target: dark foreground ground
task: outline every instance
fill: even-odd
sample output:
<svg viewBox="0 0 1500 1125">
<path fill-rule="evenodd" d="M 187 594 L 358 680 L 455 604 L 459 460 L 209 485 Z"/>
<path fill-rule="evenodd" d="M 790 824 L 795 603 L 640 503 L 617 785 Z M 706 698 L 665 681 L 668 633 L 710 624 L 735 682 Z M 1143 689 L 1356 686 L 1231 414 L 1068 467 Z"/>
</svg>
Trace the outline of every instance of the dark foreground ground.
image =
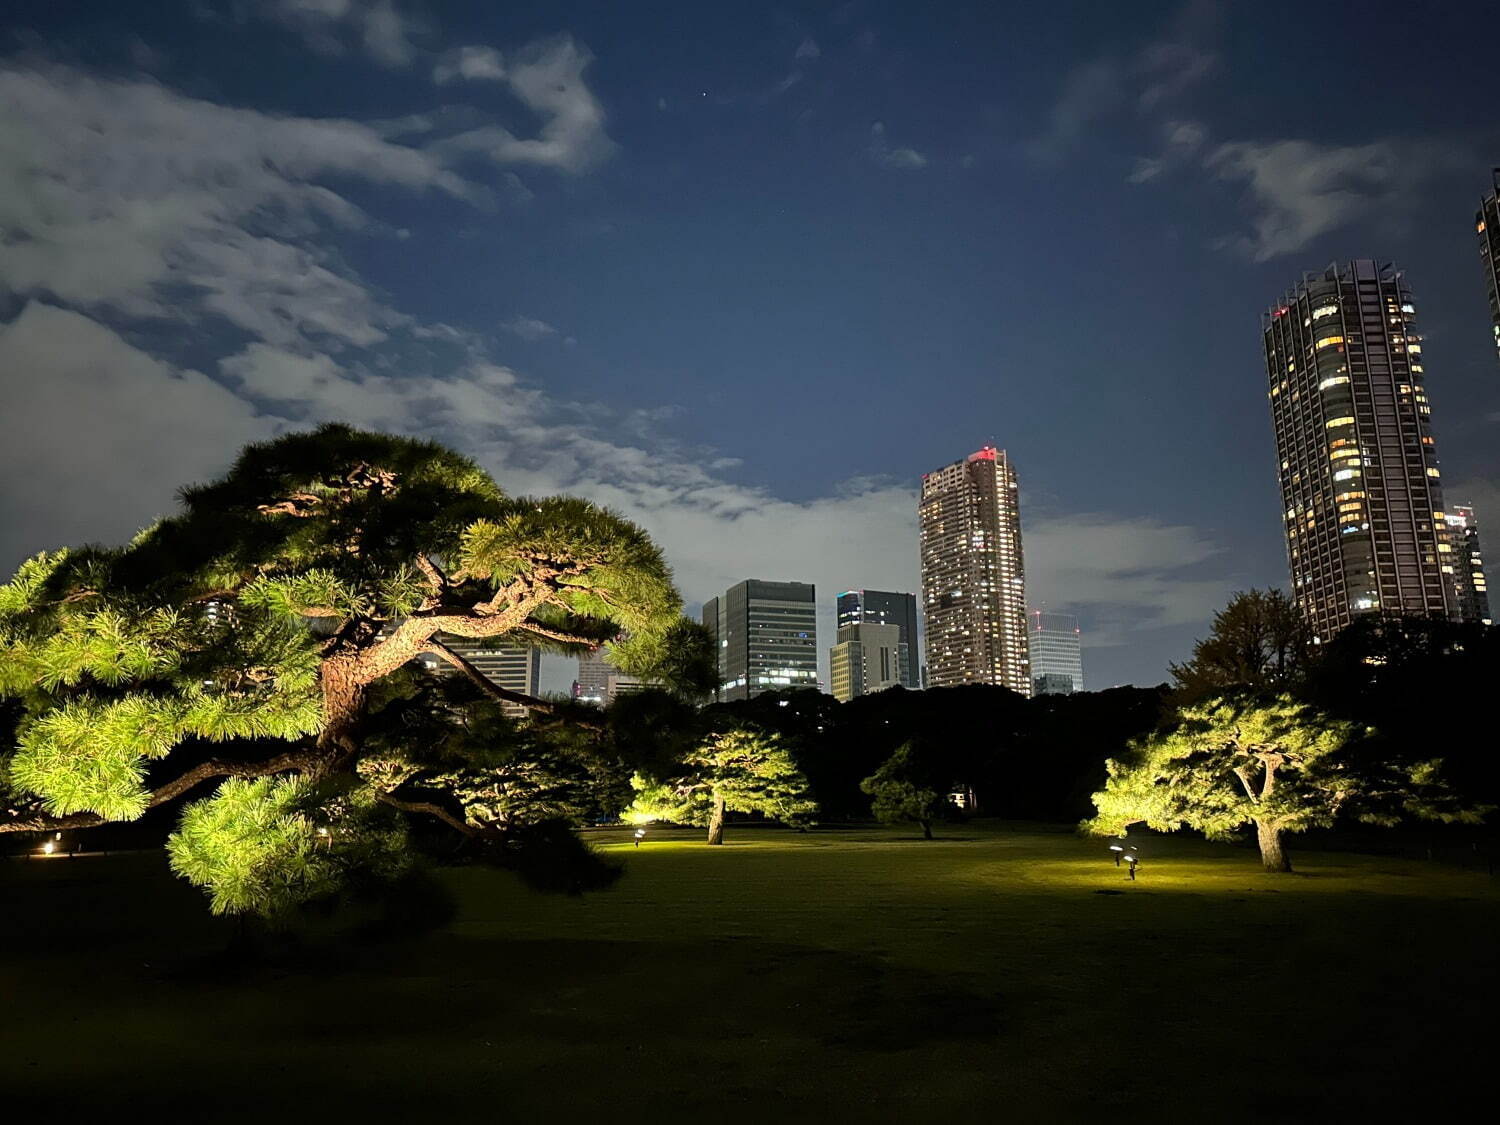
<svg viewBox="0 0 1500 1125">
<path fill-rule="evenodd" d="M 208 918 L 200 895 L 169 877 L 156 855 L 0 863 L 0 1120 L 68 1120 L 80 1113 L 195 1121 L 708 1121 L 983 1120 L 1324 1121 L 1489 1118 L 1500 1055 L 1500 880 L 1423 863 L 1343 854 L 1300 854 L 1297 876 L 1263 876 L 1251 852 L 1175 838 L 1151 842 L 1138 884 L 1127 883 L 1096 844 L 1059 830 L 967 825 L 930 844 L 892 832 L 732 831 L 728 847 L 706 848 L 694 834 L 653 831 L 642 849 L 608 843 L 629 867 L 616 889 L 578 899 L 533 895 L 505 875 L 467 868 L 445 874 L 460 903 L 454 923 L 424 937 L 370 944 L 313 935 L 266 965 L 225 956 L 232 926 Z"/>
</svg>

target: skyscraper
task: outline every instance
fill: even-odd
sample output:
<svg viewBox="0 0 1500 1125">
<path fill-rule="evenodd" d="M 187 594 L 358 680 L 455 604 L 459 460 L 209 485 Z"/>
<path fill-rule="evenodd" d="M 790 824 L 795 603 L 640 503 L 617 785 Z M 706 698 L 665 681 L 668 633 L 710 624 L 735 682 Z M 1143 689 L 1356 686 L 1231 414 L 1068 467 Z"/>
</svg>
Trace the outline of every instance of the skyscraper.
<svg viewBox="0 0 1500 1125">
<path fill-rule="evenodd" d="M 898 626 L 901 664 L 899 682 L 912 691 L 921 687 L 917 616 L 917 600 L 915 594 L 867 590 L 842 592 L 837 598 L 837 626 L 840 630 L 849 624 L 888 624 Z"/>
<path fill-rule="evenodd" d="M 1029 654 L 1034 694 L 1069 694 L 1084 691 L 1081 637 L 1077 617 L 1034 610 L 1028 614 Z"/>
<path fill-rule="evenodd" d="M 923 476 L 919 507 L 920 554 L 926 659 L 930 687 L 972 683 L 997 684 L 1030 696 L 1032 689 L 1027 650 L 1023 561 L 1016 475 L 1006 452 L 987 446 L 966 458 Z"/>
<path fill-rule="evenodd" d="M 612 667 L 606 659 L 604 650 L 602 646 L 578 656 L 578 673 L 573 685 L 573 698 L 578 701 L 602 706 L 609 702 L 609 679 Z"/>
<path fill-rule="evenodd" d="M 899 626 L 890 624 L 854 623 L 841 626 L 837 632 L 837 643 L 830 649 L 830 691 L 840 702 L 846 702 L 858 696 L 875 693 L 901 684 L 902 654 L 906 647 L 901 643 Z"/>
<path fill-rule="evenodd" d="M 1449 505 L 1446 514 L 1447 538 L 1450 548 L 1445 557 L 1444 568 L 1451 567 L 1452 582 L 1456 605 L 1455 616 L 1464 621 L 1487 624 L 1492 622 L 1477 524 L 1472 507 L 1465 505 Z"/>
<path fill-rule="evenodd" d="M 1359 260 L 1331 265 L 1321 274 L 1310 273 L 1263 316 L 1263 342 L 1278 455 L 1285 531 L 1293 595 L 1309 621 L 1316 642 L 1326 642 L 1357 614 L 1380 611 L 1418 615 L 1448 615 L 1451 598 L 1439 560 L 1448 553 L 1440 478 L 1413 296 L 1402 272 L 1389 263 Z"/>
<path fill-rule="evenodd" d="M 747 699 L 773 689 L 818 686 L 815 587 L 811 584 L 747 579 L 704 604 L 701 621 L 717 639 L 721 685 L 717 697 L 720 701 Z"/>
<path fill-rule="evenodd" d="M 1500 358 L 1500 167 L 1492 171 L 1493 191 L 1481 200 L 1480 209 L 1476 215 L 1476 225 L 1480 246 L 1480 254 L 1487 286 L 1489 304 L 1492 318 L 1492 340 L 1495 346 L 1497 358 Z"/>
</svg>

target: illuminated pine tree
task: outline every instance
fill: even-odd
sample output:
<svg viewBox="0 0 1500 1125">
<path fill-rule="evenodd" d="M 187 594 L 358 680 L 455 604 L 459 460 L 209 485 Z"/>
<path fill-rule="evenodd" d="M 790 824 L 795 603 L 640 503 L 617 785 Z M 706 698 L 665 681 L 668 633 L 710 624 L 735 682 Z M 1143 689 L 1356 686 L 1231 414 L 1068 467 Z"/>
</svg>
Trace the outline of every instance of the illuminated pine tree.
<svg viewBox="0 0 1500 1125">
<path fill-rule="evenodd" d="M 1213 698 L 1182 709 L 1172 730 L 1141 741 L 1123 758 L 1109 761 L 1106 787 L 1092 796 L 1098 814 L 1084 826 L 1098 835 L 1118 835 L 1137 822 L 1159 830 L 1196 829 L 1211 839 L 1230 839 L 1243 827 L 1254 825 L 1263 865 L 1269 872 L 1291 872 L 1282 836 L 1331 825 L 1343 814 L 1370 824 L 1392 825 L 1405 815 L 1449 821 L 1477 821 L 1478 813 L 1460 807 L 1442 782 L 1439 762 L 1376 759 L 1365 731 L 1284 696 L 1266 699 L 1245 696 Z"/>
<path fill-rule="evenodd" d="M 817 813 L 817 805 L 811 798 L 807 780 L 778 736 L 755 728 L 741 727 L 711 736 L 686 754 L 671 776 L 655 779 L 638 775 L 631 781 L 638 794 L 626 817 L 635 821 L 661 820 L 708 827 L 707 844 L 722 845 L 726 812 L 757 813 L 792 824 L 803 824 Z"/>
<path fill-rule="evenodd" d="M 76 829 L 133 819 L 214 779 L 233 779 L 189 809 L 170 847 L 175 869 L 208 890 L 218 911 L 270 913 L 327 893 L 356 870 L 396 871 L 403 861 L 403 817 L 430 814 L 471 837 L 503 836 L 504 823 L 475 823 L 457 801 L 412 798 L 403 771 L 364 770 L 372 690 L 425 655 L 448 663 L 486 696 L 551 715 L 556 705 L 495 686 L 441 639 L 448 636 L 532 644 L 572 652 L 607 643 L 615 666 L 647 677 L 677 657 L 667 639 L 681 629 L 680 602 L 660 552 L 643 530 L 579 498 L 510 498 L 474 463 L 440 446 L 333 425 L 246 448 L 230 470 L 216 482 L 183 490 L 181 512 L 146 529 L 126 548 L 62 551 L 30 559 L 0 591 L 0 695 L 20 704 L 10 749 L 0 742 L 0 831 Z"/>
</svg>

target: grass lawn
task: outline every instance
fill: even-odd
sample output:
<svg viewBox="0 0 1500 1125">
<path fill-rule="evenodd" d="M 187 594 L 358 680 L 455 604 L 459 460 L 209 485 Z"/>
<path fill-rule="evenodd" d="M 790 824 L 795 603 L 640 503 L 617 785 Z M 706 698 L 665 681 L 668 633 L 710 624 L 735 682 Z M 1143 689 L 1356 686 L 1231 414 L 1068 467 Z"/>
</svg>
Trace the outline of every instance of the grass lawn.
<svg viewBox="0 0 1500 1125">
<path fill-rule="evenodd" d="M 505 875 L 471 868 L 446 873 L 461 906 L 452 926 L 420 938 L 371 946 L 315 940 L 269 966 L 226 968 L 227 924 L 208 918 L 199 894 L 170 878 L 155 855 L 0 864 L 0 1106 L 29 1121 L 38 1111 L 171 1112 L 174 1119 L 338 1122 L 352 1118 L 467 1121 L 958 1120 L 1348 1121 L 1420 1114 L 1423 1120 L 1453 1120 L 1490 1085 L 1500 990 L 1500 884 L 1488 877 L 1411 861 L 1293 851 L 1297 876 L 1262 875 L 1253 852 L 1175 837 L 1150 840 L 1137 884 L 1112 867 L 1103 846 L 1048 827 L 969 824 L 928 843 L 896 831 L 794 833 L 731 827 L 726 847 L 706 848 L 697 833 L 653 830 L 637 852 L 623 829 L 596 838 L 629 865 L 617 888 L 579 899 L 533 895 Z"/>
</svg>

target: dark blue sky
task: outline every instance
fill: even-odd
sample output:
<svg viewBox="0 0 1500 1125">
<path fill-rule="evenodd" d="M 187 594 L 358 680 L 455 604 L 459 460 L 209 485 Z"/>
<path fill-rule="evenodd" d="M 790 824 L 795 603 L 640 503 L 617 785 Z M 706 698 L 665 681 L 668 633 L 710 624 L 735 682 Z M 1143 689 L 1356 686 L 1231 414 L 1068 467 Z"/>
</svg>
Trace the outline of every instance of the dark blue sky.
<svg viewBox="0 0 1500 1125">
<path fill-rule="evenodd" d="M 475 4 L 326 0 L 126 5 L 11 1 L 5 68 L 57 130 L 94 130 L 106 140 L 96 157 L 56 152 L 22 129 L 9 144 L 35 154 L 33 178 L 10 186 L 47 202 L 0 216 L 13 235 L 77 250 L 45 184 L 67 183 L 69 205 L 118 218 L 112 235 L 149 241 L 169 270 L 128 294 L 59 281 L 44 267 L 0 273 L 7 321 L 30 299 L 86 316 L 138 351 L 232 393 L 230 435 L 336 415 L 432 432 L 489 458 L 503 484 L 572 487 L 622 506 L 663 537 L 692 603 L 740 577 L 815 578 L 829 603 L 839 587 L 915 584 L 915 542 L 904 528 L 916 475 L 994 441 L 1020 466 L 1032 593 L 1084 617 L 1091 685 L 1158 679 L 1233 588 L 1286 582 L 1259 338 L 1259 313 L 1305 270 L 1354 255 L 1399 261 L 1415 286 L 1449 501 L 1472 500 L 1500 528 L 1500 369 L 1493 352 L 1471 217 L 1499 154 L 1492 4 L 990 5 Z M 299 249 L 364 295 L 381 332 L 262 329 L 249 304 L 356 300 L 298 286 L 271 302 L 264 283 L 237 289 L 234 308 L 202 299 L 202 274 L 183 266 L 246 233 Z M 253 112 L 247 132 L 276 133 L 275 120 L 373 123 L 384 149 L 281 165 L 273 137 L 230 148 L 226 109 Z M 498 402 L 436 410 L 418 386 L 482 361 L 514 370 L 524 418 Z M 168 216 L 190 192 L 224 190 L 245 201 L 232 215 L 204 217 L 181 247 L 127 206 L 143 179 Z M 7 558 L 88 532 L 10 501 Z M 140 116 L 110 115 L 126 93 L 162 116 L 149 169 L 113 176 L 95 167 L 142 147 Z M 527 99 L 526 66 L 571 82 L 558 105 Z M 202 126 L 216 155 L 202 166 L 170 145 Z M 208 445 L 161 469 L 201 475 L 217 467 Z M 881 526 L 864 537 L 828 526 L 859 519 Z M 395 168 L 407 151 L 429 164 L 420 174 Z M 300 192 L 333 192 L 347 215 Z M 149 291 L 173 313 L 132 300 Z M 26 429 L 48 423 L 39 401 Z"/>
</svg>

